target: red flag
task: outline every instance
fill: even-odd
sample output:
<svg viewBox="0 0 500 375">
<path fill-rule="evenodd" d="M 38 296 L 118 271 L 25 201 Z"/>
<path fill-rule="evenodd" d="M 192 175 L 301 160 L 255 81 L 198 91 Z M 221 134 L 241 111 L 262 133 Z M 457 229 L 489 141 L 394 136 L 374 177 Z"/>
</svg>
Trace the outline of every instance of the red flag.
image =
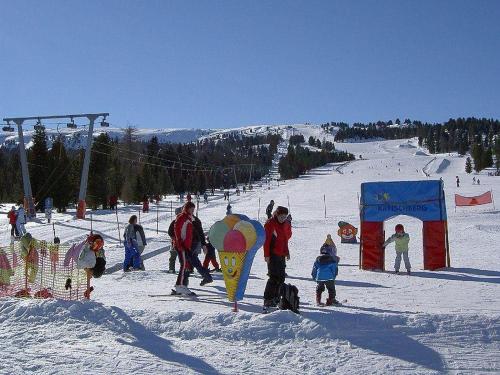
<svg viewBox="0 0 500 375">
<path fill-rule="evenodd" d="M 491 191 L 490 191 L 478 196 L 468 197 L 462 196 L 458 194 L 455 194 L 455 205 L 458 206 L 469 206 L 482 205 L 492 203 L 492 196 Z"/>
</svg>

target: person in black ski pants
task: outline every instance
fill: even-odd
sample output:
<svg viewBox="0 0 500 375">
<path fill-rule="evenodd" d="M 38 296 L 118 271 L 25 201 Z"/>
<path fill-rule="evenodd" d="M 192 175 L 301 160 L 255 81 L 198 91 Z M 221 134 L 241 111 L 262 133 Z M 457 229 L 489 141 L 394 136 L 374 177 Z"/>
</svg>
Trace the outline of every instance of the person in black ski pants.
<svg viewBox="0 0 500 375">
<path fill-rule="evenodd" d="M 271 219 L 272 215 L 272 213 L 274 205 L 274 200 L 271 200 L 269 204 L 266 209 L 266 214 L 268 219 Z"/>
</svg>

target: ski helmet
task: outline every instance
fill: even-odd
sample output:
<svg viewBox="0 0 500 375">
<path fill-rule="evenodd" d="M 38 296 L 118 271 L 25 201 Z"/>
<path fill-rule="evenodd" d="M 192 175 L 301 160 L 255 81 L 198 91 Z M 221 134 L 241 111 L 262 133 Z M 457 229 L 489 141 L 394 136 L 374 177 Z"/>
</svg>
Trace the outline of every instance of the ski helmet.
<svg viewBox="0 0 500 375">
<path fill-rule="evenodd" d="M 90 244 L 91 250 L 95 252 L 96 252 L 100 251 L 103 247 L 104 245 L 104 241 L 101 235 L 92 235 L 90 237 L 89 235 L 88 241 Z"/>
<path fill-rule="evenodd" d="M 398 232 L 404 232 L 404 226 L 401 224 L 397 224 L 395 227 L 395 231 Z"/>
</svg>

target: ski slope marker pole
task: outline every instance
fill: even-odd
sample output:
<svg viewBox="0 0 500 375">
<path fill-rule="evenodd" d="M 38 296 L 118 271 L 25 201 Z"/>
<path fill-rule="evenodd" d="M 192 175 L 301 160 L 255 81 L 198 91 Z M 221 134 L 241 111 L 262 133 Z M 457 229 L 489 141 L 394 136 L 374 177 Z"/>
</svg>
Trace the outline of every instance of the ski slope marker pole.
<svg viewBox="0 0 500 375">
<path fill-rule="evenodd" d="M 325 218 L 327 217 L 326 202 L 326 194 L 324 194 L 324 214 Z"/>
<path fill-rule="evenodd" d="M 119 221 L 118 214 L 118 210 L 114 211 L 116 212 L 116 219 L 117 223 L 118 237 L 119 243 L 121 246 L 121 239 L 120 230 Z"/>
<path fill-rule="evenodd" d="M 157 215 L 156 216 L 156 232 L 158 235 L 159 229 L 159 203 L 157 203 L 156 210 Z"/>
</svg>

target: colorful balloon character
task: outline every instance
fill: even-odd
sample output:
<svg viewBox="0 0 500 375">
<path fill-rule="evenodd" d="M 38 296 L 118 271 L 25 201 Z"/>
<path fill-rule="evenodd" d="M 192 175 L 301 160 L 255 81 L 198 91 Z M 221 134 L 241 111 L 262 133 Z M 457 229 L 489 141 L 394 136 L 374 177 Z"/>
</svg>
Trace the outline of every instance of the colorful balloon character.
<svg viewBox="0 0 500 375">
<path fill-rule="evenodd" d="M 228 298 L 231 302 L 238 301 L 243 298 L 254 257 L 258 249 L 263 245 L 265 238 L 265 232 L 260 222 L 250 219 L 244 215 L 236 214 L 226 215 L 224 219 L 217 222 L 211 227 L 209 234 L 210 241 L 218 251 Z M 216 241 L 211 240 L 213 235 Z"/>
</svg>

